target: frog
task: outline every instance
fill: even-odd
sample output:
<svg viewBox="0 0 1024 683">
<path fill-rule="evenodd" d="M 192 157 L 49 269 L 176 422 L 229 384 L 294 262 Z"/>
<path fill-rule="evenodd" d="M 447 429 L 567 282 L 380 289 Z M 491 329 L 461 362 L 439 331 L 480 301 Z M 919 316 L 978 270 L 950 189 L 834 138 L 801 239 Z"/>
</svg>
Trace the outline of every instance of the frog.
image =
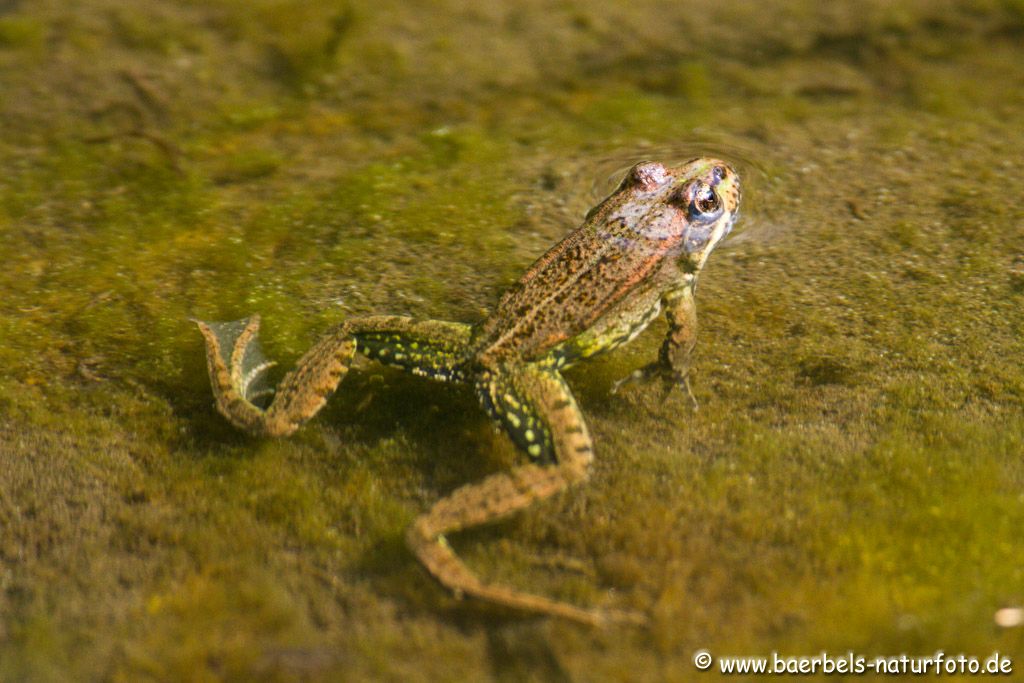
<svg viewBox="0 0 1024 683">
<path fill-rule="evenodd" d="M 508 516 L 587 480 L 595 452 L 584 417 L 562 373 L 567 368 L 613 350 L 634 339 L 664 311 L 668 329 L 655 360 L 624 377 L 625 383 L 659 383 L 665 393 L 682 386 L 689 394 L 690 361 L 697 337 L 696 293 L 698 277 L 710 253 L 731 230 L 737 218 L 741 196 L 739 175 L 731 165 L 715 158 L 697 158 L 675 166 L 645 161 L 632 166 L 614 191 L 586 214 L 581 224 L 536 261 L 500 299 L 492 314 L 475 324 L 387 315 L 348 318 L 323 335 L 274 388 L 266 375 L 272 365 L 259 349 L 259 315 L 231 322 L 195 321 L 204 339 L 208 371 L 217 410 L 234 426 L 255 436 L 283 438 L 317 415 L 345 376 L 357 355 L 433 380 L 471 386 L 485 412 L 525 457 L 514 467 L 457 488 L 414 519 L 405 536 L 407 546 L 429 574 L 457 597 L 472 597 L 513 611 L 558 617 L 589 625 L 604 625 L 619 619 L 643 621 L 637 613 L 582 606 L 481 579 L 456 553 L 447 540 L 451 534 Z"/>
</svg>

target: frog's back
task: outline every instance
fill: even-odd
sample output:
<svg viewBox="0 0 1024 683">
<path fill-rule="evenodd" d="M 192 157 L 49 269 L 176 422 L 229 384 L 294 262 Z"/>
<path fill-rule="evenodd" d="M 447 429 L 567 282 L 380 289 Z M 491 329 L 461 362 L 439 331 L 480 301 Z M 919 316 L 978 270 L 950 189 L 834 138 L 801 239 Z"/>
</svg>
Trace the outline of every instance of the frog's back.
<svg viewBox="0 0 1024 683">
<path fill-rule="evenodd" d="M 499 358 L 510 354 L 529 359 L 585 330 L 601 312 L 608 299 L 615 296 L 614 283 L 621 278 L 614 271 L 617 258 L 591 231 L 584 228 L 573 233 L 537 261 L 503 297 L 494 311 L 480 328 L 477 347 L 482 354 Z"/>
<path fill-rule="evenodd" d="M 643 309 L 637 315 L 645 315 L 658 298 L 655 291 L 653 298 L 647 293 L 655 290 L 651 275 L 663 265 L 661 257 L 665 244 L 652 243 L 625 221 L 614 219 L 611 226 L 603 219 L 617 207 L 602 207 L 579 228 L 539 259 L 502 298 L 494 312 L 479 328 L 476 346 L 479 355 L 500 359 L 512 357 L 535 361 L 557 346 L 592 328 L 608 313 L 620 309 L 623 302 L 638 303 Z"/>
</svg>

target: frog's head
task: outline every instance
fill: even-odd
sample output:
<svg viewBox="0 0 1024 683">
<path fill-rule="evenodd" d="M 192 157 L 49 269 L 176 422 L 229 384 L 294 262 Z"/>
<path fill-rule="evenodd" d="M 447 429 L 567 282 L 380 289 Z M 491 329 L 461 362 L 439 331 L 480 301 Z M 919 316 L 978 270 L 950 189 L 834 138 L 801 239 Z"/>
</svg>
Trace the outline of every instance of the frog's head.
<svg viewBox="0 0 1024 683">
<path fill-rule="evenodd" d="M 661 238 L 674 238 L 679 240 L 678 256 L 692 272 L 698 271 L 714 248 L 730 231 L 737 217 L 741 193 L 739 177 L 735 170 L 725 162 L 711 158 L 697 158 L 679 166 L 669 167 L 653 162 L 640 163 L 633 167 L 623 181 L 623 187 L 653 196 L 648 201 L 661 209 L 649 215 L 649 228 L 655 228 L 647 234 Z"/>
</svg>

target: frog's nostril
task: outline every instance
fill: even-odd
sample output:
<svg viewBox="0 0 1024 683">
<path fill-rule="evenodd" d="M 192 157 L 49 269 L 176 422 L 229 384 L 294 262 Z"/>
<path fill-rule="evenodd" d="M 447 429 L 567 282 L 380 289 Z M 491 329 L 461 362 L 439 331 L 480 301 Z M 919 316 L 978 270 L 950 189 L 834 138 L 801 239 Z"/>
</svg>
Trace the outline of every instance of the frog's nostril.
<svg viewBox="0 0 1024 683">
<path fill-rule="evenodd" d="M 728 170 L 723 166 L 715 166 L 712 171 L 713 179 L 714 179 L 713 184 L 716 184 L 728 176 Z"/>
</svg>

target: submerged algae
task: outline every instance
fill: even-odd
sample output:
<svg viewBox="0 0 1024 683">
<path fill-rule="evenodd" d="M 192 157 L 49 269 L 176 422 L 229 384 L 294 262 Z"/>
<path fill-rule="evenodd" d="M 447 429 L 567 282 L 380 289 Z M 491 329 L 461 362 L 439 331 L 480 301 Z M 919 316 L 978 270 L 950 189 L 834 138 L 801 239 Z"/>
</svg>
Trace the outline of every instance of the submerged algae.
<svg viewBox="0 0 1024 683">
<path fill-rule="evenodd" d="M 994 610 L 1024 601 L 1020 530 L 1024 521 L 1024 323 L 1018 264 L 1024 253 L 1024 166 L 1012 152 L 1024 144 L 1021 14 L 1013 3 L 883 3 L 812 5 L 718 3 L 697 32 L 687 4 L 576 5 L 450 3 L 435 19 L 403 4 L 322 3 L 294 15 L 295 3 L 168 3 L 99 0 L 75 6 L 43 2 L 0 10 L 0 159 L 0 364 L 0 678 L 445 678 L 693 678 L 692 651 L 703 646 L 715 653 L 934 652 L 1024 655 L 1023 631 L 993 626 Z M 263 313 L 270 355 L 288 361 L 344 315 L 387 312 L 474 321 L 518 272 L 577 221 L 609 156 L 619 167 L 638 157 L 718 151 L 748 162 L 750 210 L 704 274 L 694 384 L 702 410 L 640 392 L 608 398 L 609 383 L 654 354 L 659 334 L 569 376 L 594 433 L 598 465 L 589 484 L 500 525 L 453 539 L 475 569 L 512 584 L 585 604 L 613 603 L 653 612 L 654 627 L 610 636 L 559 623 L 512 621 L 444 595 L 402 550 L 402 529 L 435 499 L 515 458 L 465 393 L 370 367 L 341 391 L 323 417 L 289 441 L 265 442 L 238 436 L 212 413 L 198 340 L 185 319 Z"/>
</svg>

